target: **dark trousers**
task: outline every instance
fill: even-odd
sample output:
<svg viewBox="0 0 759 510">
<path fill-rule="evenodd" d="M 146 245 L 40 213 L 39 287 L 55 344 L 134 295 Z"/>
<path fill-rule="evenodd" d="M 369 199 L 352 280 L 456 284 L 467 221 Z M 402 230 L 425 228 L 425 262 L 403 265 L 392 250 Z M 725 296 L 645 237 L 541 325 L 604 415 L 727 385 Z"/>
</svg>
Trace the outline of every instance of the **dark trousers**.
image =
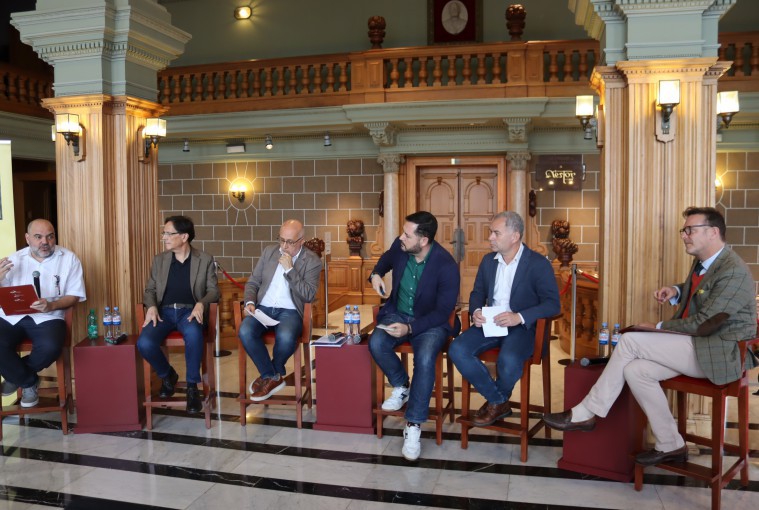
<svg viewBox="0 0 759 510">
<path fill-rule="evenodd" d="M 26 316 L 14 326 L 4 319 L 0 319 L 0 375 L 10 382 L 24 389 L 35 384 L 38 379 L 37 373 L 52 364 L 60 356 L 66 337 L 66 322 L 61 319 L 55 319 L 36 324 L 30 316 Z M 29 338 L 32 342 L 32 351 L 22 358 L 17 351 L 17 347 L 23 340 Z"/>
</svg>

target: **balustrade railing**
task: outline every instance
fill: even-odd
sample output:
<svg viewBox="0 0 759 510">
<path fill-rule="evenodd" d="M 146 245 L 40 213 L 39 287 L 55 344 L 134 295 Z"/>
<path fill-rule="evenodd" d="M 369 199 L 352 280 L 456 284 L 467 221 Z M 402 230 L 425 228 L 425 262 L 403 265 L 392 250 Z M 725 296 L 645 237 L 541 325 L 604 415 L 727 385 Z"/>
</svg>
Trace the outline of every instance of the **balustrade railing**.
<svg viewBox="0 0 759 510">
<path fill-rule="evenodd" d="M 169 108 L 167 115 L 179 115 L 328 106 L 369 103 L 510 97 L 568 97 L 589 92 L 588 77 L 600 58 L 598 42 L 593 40 L 512 42 L 371 50 L 361 52 L 201 65 L 169 68 L 158 73 L 158 101 Z M 51 117 L 50 112 L 40 106 L 41 99 L 52 96 L 52 75 L 42 75 L 0 63 L 0 110 L 42 117 Z M 759 91 L 759 32 L 720 33 L 719 59 L 733 61 L 733 65 L 720 80 L 720 90 Z"/>
</svg>

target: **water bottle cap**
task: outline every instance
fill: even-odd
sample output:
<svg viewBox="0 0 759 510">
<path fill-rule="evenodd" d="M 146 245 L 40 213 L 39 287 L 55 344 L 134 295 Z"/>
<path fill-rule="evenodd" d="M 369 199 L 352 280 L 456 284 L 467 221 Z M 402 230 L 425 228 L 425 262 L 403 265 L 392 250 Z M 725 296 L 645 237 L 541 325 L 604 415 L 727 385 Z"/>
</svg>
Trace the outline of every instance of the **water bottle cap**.
<svg viewBox="0 0 759 510">
<path fill-rule="evenodd" d="M 602 327 L 607 327 L 608 325 L 608 323 L 606 322 L 602 322 Z"/>
<path fill-rule="evenodd" d="M 113 307 L 114 311 L 118 311 L 119 309 L 119 307 L 117 306 L 115 306 Z"/>
<path fill-rule="evenodd" d="M 106 306 L 105 309 L 106 310 L 110 310 L 110 307 Z"/>
<path fill-rule="evenodd" d="M 617 328 L 621 327 L 620 326 L 620 325 L 619 323 L 615 323 L 614 327 Z"/>
</svg>

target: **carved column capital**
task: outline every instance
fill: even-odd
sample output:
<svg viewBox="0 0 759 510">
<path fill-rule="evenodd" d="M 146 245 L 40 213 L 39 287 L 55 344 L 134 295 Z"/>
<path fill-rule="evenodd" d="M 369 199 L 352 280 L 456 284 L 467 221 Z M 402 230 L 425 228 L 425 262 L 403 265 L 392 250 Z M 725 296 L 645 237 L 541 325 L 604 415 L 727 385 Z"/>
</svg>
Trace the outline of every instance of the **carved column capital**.
<svg viewBox="0 0 759 510">
<path fill-rule="evenodd" d="M 390 154 L 382 154 L 378 156 L 377 162 L 383 166 L 384 172 L 386 174 L 392 173 L 397 174 L 399 171 L 399 165 L 405 162 L 405 156 L 398 154 L 388 153 Z"/>
<path fill-rule="evenodd" d="M 506 154 L 506 158 L 509 162 L 509 171 L 525 171 L 527 166 L 527 161 L 531 160 L 531 153 L 528 151 L 512 151 Z"/>
<path fill-rule="evenodd" d="M 369 131 L 369 133 L 375 145 L 379 147 L 387 147 L 394 146 L 396 143 L 397 128 L 389 122 L 383 121 L 381 122 L 369 122 L 364 124 Z"/>
<path fill-rule="evenodd" d="M 511 143 L 528 143 L 527 136 L 528 126 L 531 120 L 529 117 L 511 117 L 502 119 L 508 130 L 508 141 Z"/>
</svg>

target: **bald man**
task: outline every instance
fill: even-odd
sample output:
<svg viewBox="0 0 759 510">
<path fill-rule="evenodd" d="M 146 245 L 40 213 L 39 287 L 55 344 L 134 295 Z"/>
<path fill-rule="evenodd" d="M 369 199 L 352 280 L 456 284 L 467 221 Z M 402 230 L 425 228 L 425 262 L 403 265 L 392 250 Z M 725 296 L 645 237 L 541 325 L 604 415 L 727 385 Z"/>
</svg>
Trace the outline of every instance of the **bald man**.
<svg viewBox="0 0 759 510">
<path fill-rule="evenodd" d="M 29 223 L 25 237 L 28 246 L 0 260 L 0 286 L 34 285 L 34 274 L 39 275 L 39 298 L 30 305 L 37 313 L 8 315 L 0 308 L 0 374 L 5 379 L 2 388 L 3 397 L 11 395 L 22 387 L 21 407 L 35 407 L 39 401 L 38 392 L 39 378 L 37 373 L 52 364 L 60 355 L 66 337 L 66 327 L 64 319 L 65 310 L 86 298 L 82 267 L 78 258 L 71 251 L 56 245 L 55 229 L 48 220 L 36 219 Z M 32 340 L 32 352 L 23 358 L 17 354 L 17 346 L 25 337 Z"/>
<path fill-rule="evenodd" d="M 247 283 L 244 291 L 245 317 L 238 333 L 244 348 L 258 369 L 260 377 L 253 381 L 249 389 L 253 401 L 265 400 L 285 387 L 285 364 L 295 351 L 298 339 L 302 332 L 302 318 L 305 303 L 312 302 L 316 294 L 322 265 L 319 257 L 304 246 L 304 226 L 300 221 L 291 219 L 283 222 L 276 240 L 278 244 L 266 246 Z M 268 328 L 252 316 L 257 308 L 280 323 Z M 271 329 L 275 334 L 275 342 L 271 357 L 262 339 L 263 334 Z"/>
</svg>

